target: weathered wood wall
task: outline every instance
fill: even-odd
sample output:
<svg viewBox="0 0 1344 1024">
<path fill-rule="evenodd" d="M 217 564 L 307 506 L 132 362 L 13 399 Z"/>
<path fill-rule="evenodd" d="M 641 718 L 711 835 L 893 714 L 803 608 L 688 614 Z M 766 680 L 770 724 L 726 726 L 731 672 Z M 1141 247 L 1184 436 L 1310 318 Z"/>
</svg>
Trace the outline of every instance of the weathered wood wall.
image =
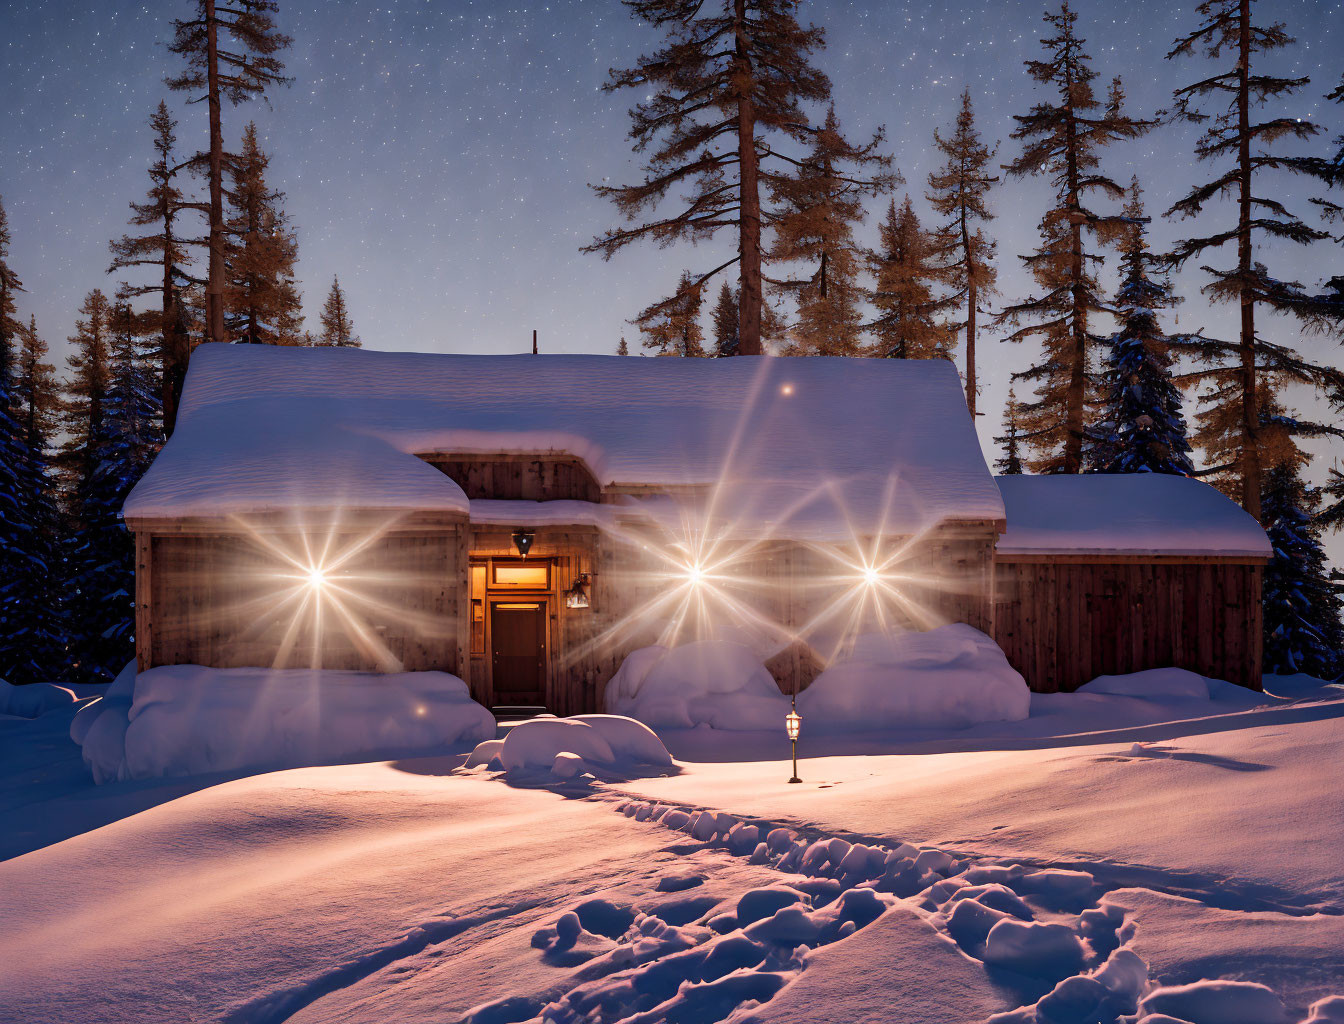
<svg viewBox="0 0 1344 1024">
<path fill-rule="evenodd" d="M 996 603 L 994 636 L 1010 662 L 1039 692 L 1071 691 L 1099 675 L 1128 673 L 1156 667 L 1176 666 L 1257 689 L 1261 688 L 1262 626 L 1261 593 L 1263 566 L 1256 564 L 1166 561 L 1085 562 L 1044 557 L 1018 561 L 1000 557 L 996 567 Z"/>
<path fill-rule="evenodd" d="M 469 499 L 579 500 L 597 503 L 601 500 L 601 489 L 585 465 L 577 459 L 570 457 L 543 457 L 532 455 L 496 455 L 467 457 L 429 455 L 426 459 L 461 487 Z"/>
<path fill-rule="evenodd" d="M 335 600 L 323 600 L 320 620 L 312 603 L 304 607 L 305 590 L 297 569 L 275 554 L 275 548 L 301 556 L 306 546 L 300 535 L 273 534 L 262 541 L 244 534 L 190 535 L 139 534 L 137 599 L 140 612 L 136 631 L 145 635 L 140 658 L 151 665 L 198 664 L 215 667 L 309 667 L 386 671 L 392 669 L 462 672 L 459 618 L 461 594 L 456 581 L 466 576 L 458 528 L 429 533 L 389 533 L 366 546 L 332 573 Z M 330 536 L 330 550 L 337 553 L 359 542 L 359 534 Z M 308 550 L 322 547 L 328 537 L 309 539 Z"/>
</svg>

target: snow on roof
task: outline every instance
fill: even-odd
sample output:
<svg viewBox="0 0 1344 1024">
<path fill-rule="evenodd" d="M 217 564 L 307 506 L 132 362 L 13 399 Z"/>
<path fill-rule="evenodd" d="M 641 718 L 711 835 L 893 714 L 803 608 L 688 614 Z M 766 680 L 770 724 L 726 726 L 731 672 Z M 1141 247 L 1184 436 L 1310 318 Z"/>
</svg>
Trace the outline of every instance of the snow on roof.
<svg viewBox="0 0 1344 1024">
<path fill-rule="evenodd" d="M 351 508 L 470 512 L 460 487 L 417 455 L 433 452 L 565 453 L 582 459 L 603 487 L 703 487 L 725 480 L 750 504 L 750 514 L 798 520 L 800 531 L 846 536 L 854 529 L 910 533 L 940 520 L 1002 520 L 1003 505 L 979 446 L 954 366 L 949 361 L 744 357 L 723 360 L 561 355 L 475 356 L 328 348 L 204 345 L 192 357 L 175 434 L 125 502 L 127 517 L 167 518 L 249 512 Z"/>
<path fill-rule="evenodd" d="M 1231 557 L 1267 557 L 1272 553 L 1267 537 L 1255 519 L 1212 486 L 1191 478 L 1157 474 L 1002 476 L 996 478 L 1007 511 L 1007 529 L 996 544 L 999 554 L 1201 555 Z"/>
</svg>

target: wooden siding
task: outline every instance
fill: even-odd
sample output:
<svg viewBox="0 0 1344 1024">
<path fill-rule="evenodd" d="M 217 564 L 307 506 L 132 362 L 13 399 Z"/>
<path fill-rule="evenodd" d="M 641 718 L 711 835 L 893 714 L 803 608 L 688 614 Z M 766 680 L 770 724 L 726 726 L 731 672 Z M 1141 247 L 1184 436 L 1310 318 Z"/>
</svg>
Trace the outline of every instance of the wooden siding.
<svg viewBox="0 0 1344 1024">
<path fill-rule="evenodd" d="M 467 573 L 460 563 L 459 527 L 447 533 L 389 533 L 363 548 L 333 574 L 360 578 L 347 585 L 363 599 L 339 598 L 349 615 L 325 602 L 320 629 L 313 613 L 301 611 L 302 594 L 293 568 L 271 550 L 271 545 L 297 554 L 305 550 L 302 537 L 276 534 L 262 543 L 242 534 L 203 536 L 137 534 L 138 657 L 143 665 L 199 664 L 214 667 L 322 667 L 340 669 L 462 672 L 458 627 L 461 595 L 455 583 Z M 359 534 L 332 536 L 330 550 L 338 552 L 359 541 Z M 327 541 L 324 535 L 308 543 L 316 547 Z"/>
<path fill-rule="evenodd" d="M 1256 689 L 1261 689 L 1262 627 L 1261 592 L 1263 568 L 1258 564 L 1183 561 L 1065 562 L 1043 559 L 1018 561 L 1000 557 L 996 567 L 995 637 L 1011 663 L 1037 692 L 1071 691 L 1101 674 L 1120 674 L 1173 665 Z"/>
<path fill-rule="evenodd" d="M 422 456 L 461 487 L 469 499 L 579 500 L 597 503 L 601 498 L 601 489 L 587 467 L 578 459 L 566 456 L 509 455 L 461 456 L 428 454 Z"/>
</svg>

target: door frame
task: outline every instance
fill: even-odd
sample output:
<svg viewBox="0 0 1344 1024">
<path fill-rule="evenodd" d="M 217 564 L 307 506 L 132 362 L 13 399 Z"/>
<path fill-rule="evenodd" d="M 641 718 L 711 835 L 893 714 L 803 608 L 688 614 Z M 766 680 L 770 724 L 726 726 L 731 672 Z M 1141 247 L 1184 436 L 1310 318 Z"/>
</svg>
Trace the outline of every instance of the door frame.
<svg viewBox="0 0 1344 1024">
<path fill-rule="evenodd" d="M 494 676 L 493 625 L 493 611 L 497 604 L 536 604 L 542 617 L 541 642 L 541 661 L 542 673 L 541 684 L 542 706 L 549 708 L 551 701 L 552 675 L 551 666 L 551 594 L 546 591 L 507 593 L 492 593 L 487 589 L 486 601 L 485 662 L 490 682 L 492 705 L 497 707 Z"/>
<path fill-rule="evenodd" d="M 467 615 L 471 614 L 471 599 L 470 566 L 482 566 L 485 570 L 483 650 L 480 655 L 468 651 L 468 674 L 475 674 L 478 664 L 485 683 L 484 688 L 487 706 L 497 706 L 493 672 L 493 651 L 492 606 L 497 603 L 540 603 L 544 622 L 543 633 L 543 705 L 550 710 L 554 705 L 555 668 L 553 654 L 558 637 L 559 624 L 555 620 L 556 610 L 561 607 L 559 588 L 562 584 L 558 558 L 544 554 L 524 560 L 513 554 L 482 553 L 469 554 L 467 584 Z M 491 586 L 494 564 L 520 564 L 544 562 L 549 565 L 549 590 L 496 588 Z M 470 645 L 470 623 L 468 623 L 468 641 Z"/>
</svg>

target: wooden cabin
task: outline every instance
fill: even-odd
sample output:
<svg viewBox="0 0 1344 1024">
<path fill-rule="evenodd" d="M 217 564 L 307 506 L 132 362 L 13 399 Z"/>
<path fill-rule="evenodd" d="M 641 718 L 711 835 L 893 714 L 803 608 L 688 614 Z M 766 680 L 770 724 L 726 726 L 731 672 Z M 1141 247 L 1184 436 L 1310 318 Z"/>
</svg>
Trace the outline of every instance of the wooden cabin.
<svg viewBox="0 0 1344 1024">
<path fill-rule="evenodd" d="M 137 541 L 137 660 L 141 669 L 170 664 L 446 671 L 463 677 L 486 706 L 542 706 L 561 714 L 599 710 L 605 684 L 632 649 L 724 635 L 755 645 L 785 692 L 803 687 L 856 632 L 966 622 L 994 636 L 1034 689 L 1070 689 L 1102 673 L 1175 665 L 1251 686 L 1260 685 L 1260 574 L 1270 549 L 1257 523 L 1211 487 L 1182 477 L 994 478 L 987 469 L 954 367 L 945 361 L 752 358 L 697 360 L 588 356 L 466 356 L 353 350 L 206 345 L 193 355 L 175 433 L 126 502 L 124 516 Z"/>
</svg>

